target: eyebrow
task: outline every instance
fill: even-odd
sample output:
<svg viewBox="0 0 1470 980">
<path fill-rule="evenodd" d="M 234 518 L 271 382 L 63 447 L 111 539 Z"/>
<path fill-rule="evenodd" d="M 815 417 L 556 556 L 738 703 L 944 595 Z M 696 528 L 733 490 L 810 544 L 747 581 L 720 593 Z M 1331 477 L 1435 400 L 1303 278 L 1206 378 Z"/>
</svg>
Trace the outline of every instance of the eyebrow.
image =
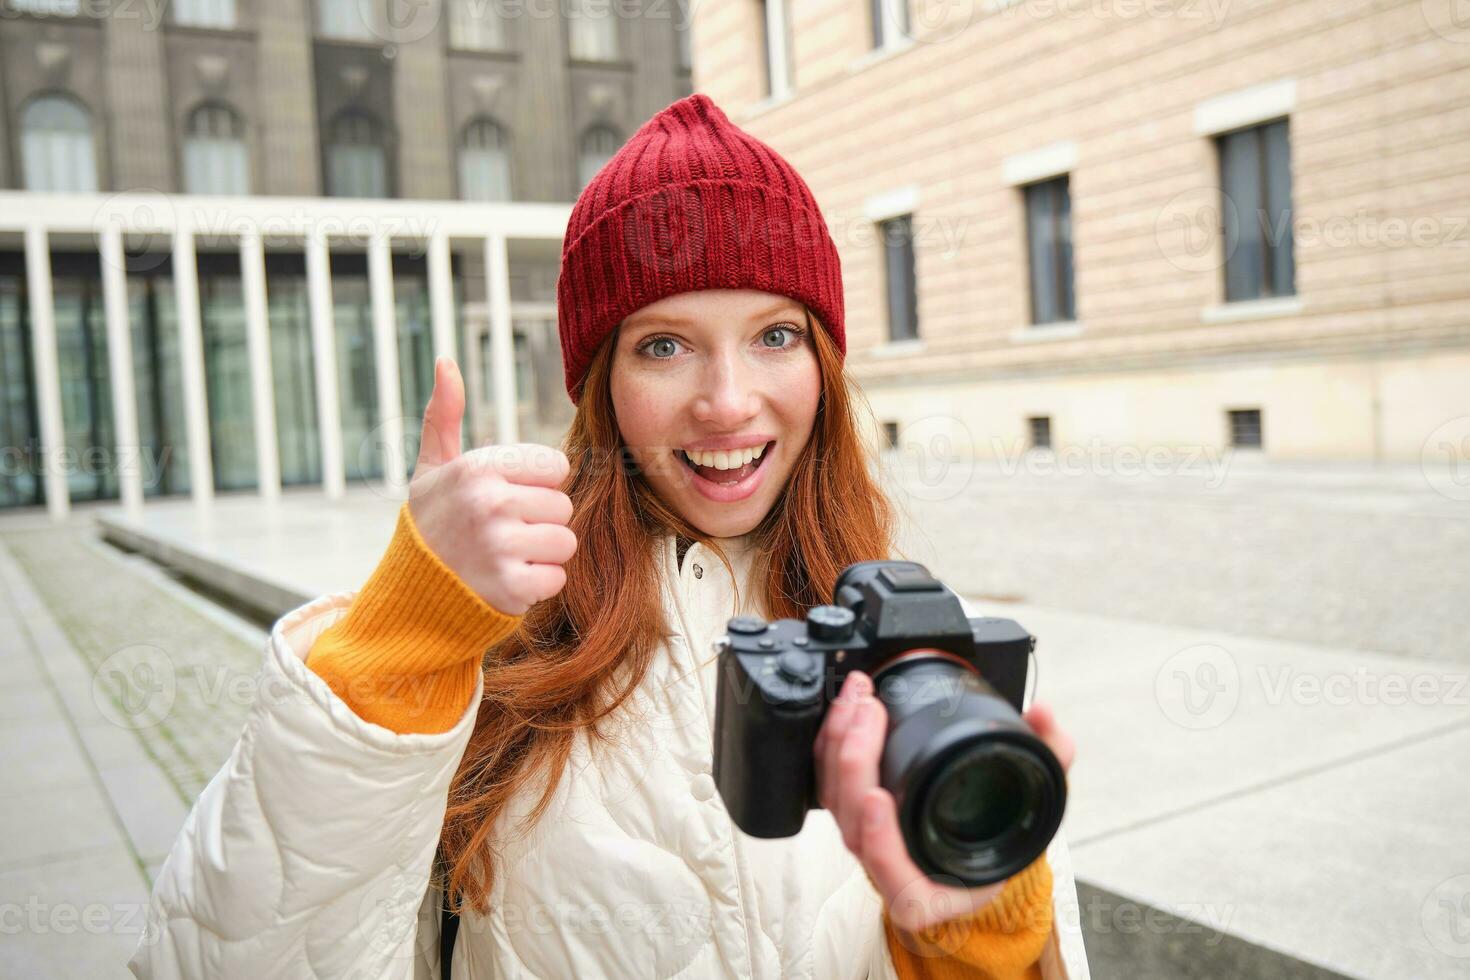
<svg viewBox="0 0 1470 980">
<path fill-rule="evenodd" d="M 689 318 L 676 316 L 647 314 L 628 324 L 630 329 L 636 329 L 654 325 L 677 326 L 686 326 L 696 322 Z M 800 304 L 790 301 L 782 301 L 749 317 L 751 321 L 762 320 L 783 312 L 800 309 Z"/>
</svg>

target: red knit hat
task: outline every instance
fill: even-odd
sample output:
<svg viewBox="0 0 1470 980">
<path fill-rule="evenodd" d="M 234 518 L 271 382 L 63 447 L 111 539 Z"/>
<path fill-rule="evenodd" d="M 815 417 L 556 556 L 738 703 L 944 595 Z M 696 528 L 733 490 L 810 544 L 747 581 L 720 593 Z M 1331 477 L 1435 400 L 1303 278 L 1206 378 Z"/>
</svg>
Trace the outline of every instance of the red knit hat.
<svg viewBox="0 0 1470 980">
<path fill-rule="evenodd" d="M 700 289 L 749 288 L 787 296 L 804 303 L 815 313 L 845 357 L 844 306 L 839 255 L 809 187 L 787 161 L 767 145 L 734 125 L 707 95 L 696 93 L 673 103 L 647 121 L 592 178 L 575 203 L 564 238 L 557 292 L 560 335 L 567 391 L 576 404 L 583 378 L 598 347 L 630 313 L 667 296 Z"/>
</svg>

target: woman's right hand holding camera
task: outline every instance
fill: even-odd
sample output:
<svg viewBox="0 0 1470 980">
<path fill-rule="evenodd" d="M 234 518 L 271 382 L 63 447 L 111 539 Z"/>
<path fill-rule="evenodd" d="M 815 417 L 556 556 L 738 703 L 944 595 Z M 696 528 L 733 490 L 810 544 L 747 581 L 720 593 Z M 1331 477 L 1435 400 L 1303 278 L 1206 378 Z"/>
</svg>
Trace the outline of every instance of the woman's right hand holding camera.
<svg viewBox="0 0 1470 980">
<path fill-rule="evenodd" d="M 510 615 L 522 615 L 535 603 L 557 595 L 567 582 L 563 565 L 575 554 L 578 539 L 569 526 L 574 510 L 569 496 L 560 489 L 569 474 L 569 460 L 556 448 L 530 443 L 481 447 L 462 454 L 460 433 L 465 404 L 463 381 L 453 359 L 437 358 L 435 384 L 424 418 L 419 455 L 409 487 L 409 509 L 424 543 L 469 587 L 495 609 Z"/>
</svg>

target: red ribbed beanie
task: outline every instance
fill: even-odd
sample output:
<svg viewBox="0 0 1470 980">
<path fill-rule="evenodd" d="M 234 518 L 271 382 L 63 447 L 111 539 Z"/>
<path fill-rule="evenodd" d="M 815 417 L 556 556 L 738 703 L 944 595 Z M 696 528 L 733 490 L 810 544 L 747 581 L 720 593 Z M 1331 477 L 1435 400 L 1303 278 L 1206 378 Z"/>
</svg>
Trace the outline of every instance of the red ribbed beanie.
<svg viewBox="0 0 1470 980">
<path fill-rule="evenodd" d="M 844 306 L 839 255 L 809 187 L 789 163 L 769 146 L 735 126 L 707 95 L 696 93 L 675 102 L 648 120 L 595 175 L 576 200 L 565 235 L 557 289 L 559 329 L 568 394 L 577 403 L 584 375 L 599 346 L 629 314 L 666 296 L 699 289 L 748 288 L 788 296 L 806 304 L 817 316 L 845 357 Z"/>
</svg>

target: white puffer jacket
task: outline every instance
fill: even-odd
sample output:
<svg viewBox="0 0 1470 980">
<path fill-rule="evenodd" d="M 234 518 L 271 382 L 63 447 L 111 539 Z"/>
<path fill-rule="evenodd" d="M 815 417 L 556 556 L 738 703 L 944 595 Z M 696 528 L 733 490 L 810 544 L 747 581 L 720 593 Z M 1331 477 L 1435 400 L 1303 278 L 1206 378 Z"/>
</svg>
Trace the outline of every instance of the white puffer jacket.
<svg viewBox="0 0 1470 980">
<path fill-rule="evenodd" d="M 811 810 L 798 837 L 764 841 L 740 834 L 725 810 L 711 774 L 716 672 L 711 645 L 732 615 L 755 611 L 747 588 L 737 609 L 733 584 L 721 561 L 696 542 L 679 563 L 669 535 L 659 556 L 667 621 L 678 635 L 654 661 L 612 751 L 579 739 L 550 809 L 529 835 L 506 841 L 488 916 L 464 916 L 452 963 L 454 978 L 838 978 L 897 978 L 884 936 L 879 898 L 826 810 Z M 355 592 L 322 596 L 280 619 L 269 637 L 258 699 L 230 758 L 197 800 L 155 884 L 145 933 L 129 966 L 140 978 L 439 978 L 439 895 L 427 886 L 450 781 L 472 730 L 473 709 L 444 734 L 397 734 L 359 719 L 304 662 L 315 638 L 346 613 Z M 1059 835 L 1049 851 L 1054 883 L 1055 929 L 1042 963 L 1044 976 L 1086 978 L 1076 896 L 1064 841 Z M 743 584 L 750 569 L 749 538 L 730 539 L 728 553 Z M 529 792 L 496 825 L 512 830 L 537 795 Z"/>
</svg>

